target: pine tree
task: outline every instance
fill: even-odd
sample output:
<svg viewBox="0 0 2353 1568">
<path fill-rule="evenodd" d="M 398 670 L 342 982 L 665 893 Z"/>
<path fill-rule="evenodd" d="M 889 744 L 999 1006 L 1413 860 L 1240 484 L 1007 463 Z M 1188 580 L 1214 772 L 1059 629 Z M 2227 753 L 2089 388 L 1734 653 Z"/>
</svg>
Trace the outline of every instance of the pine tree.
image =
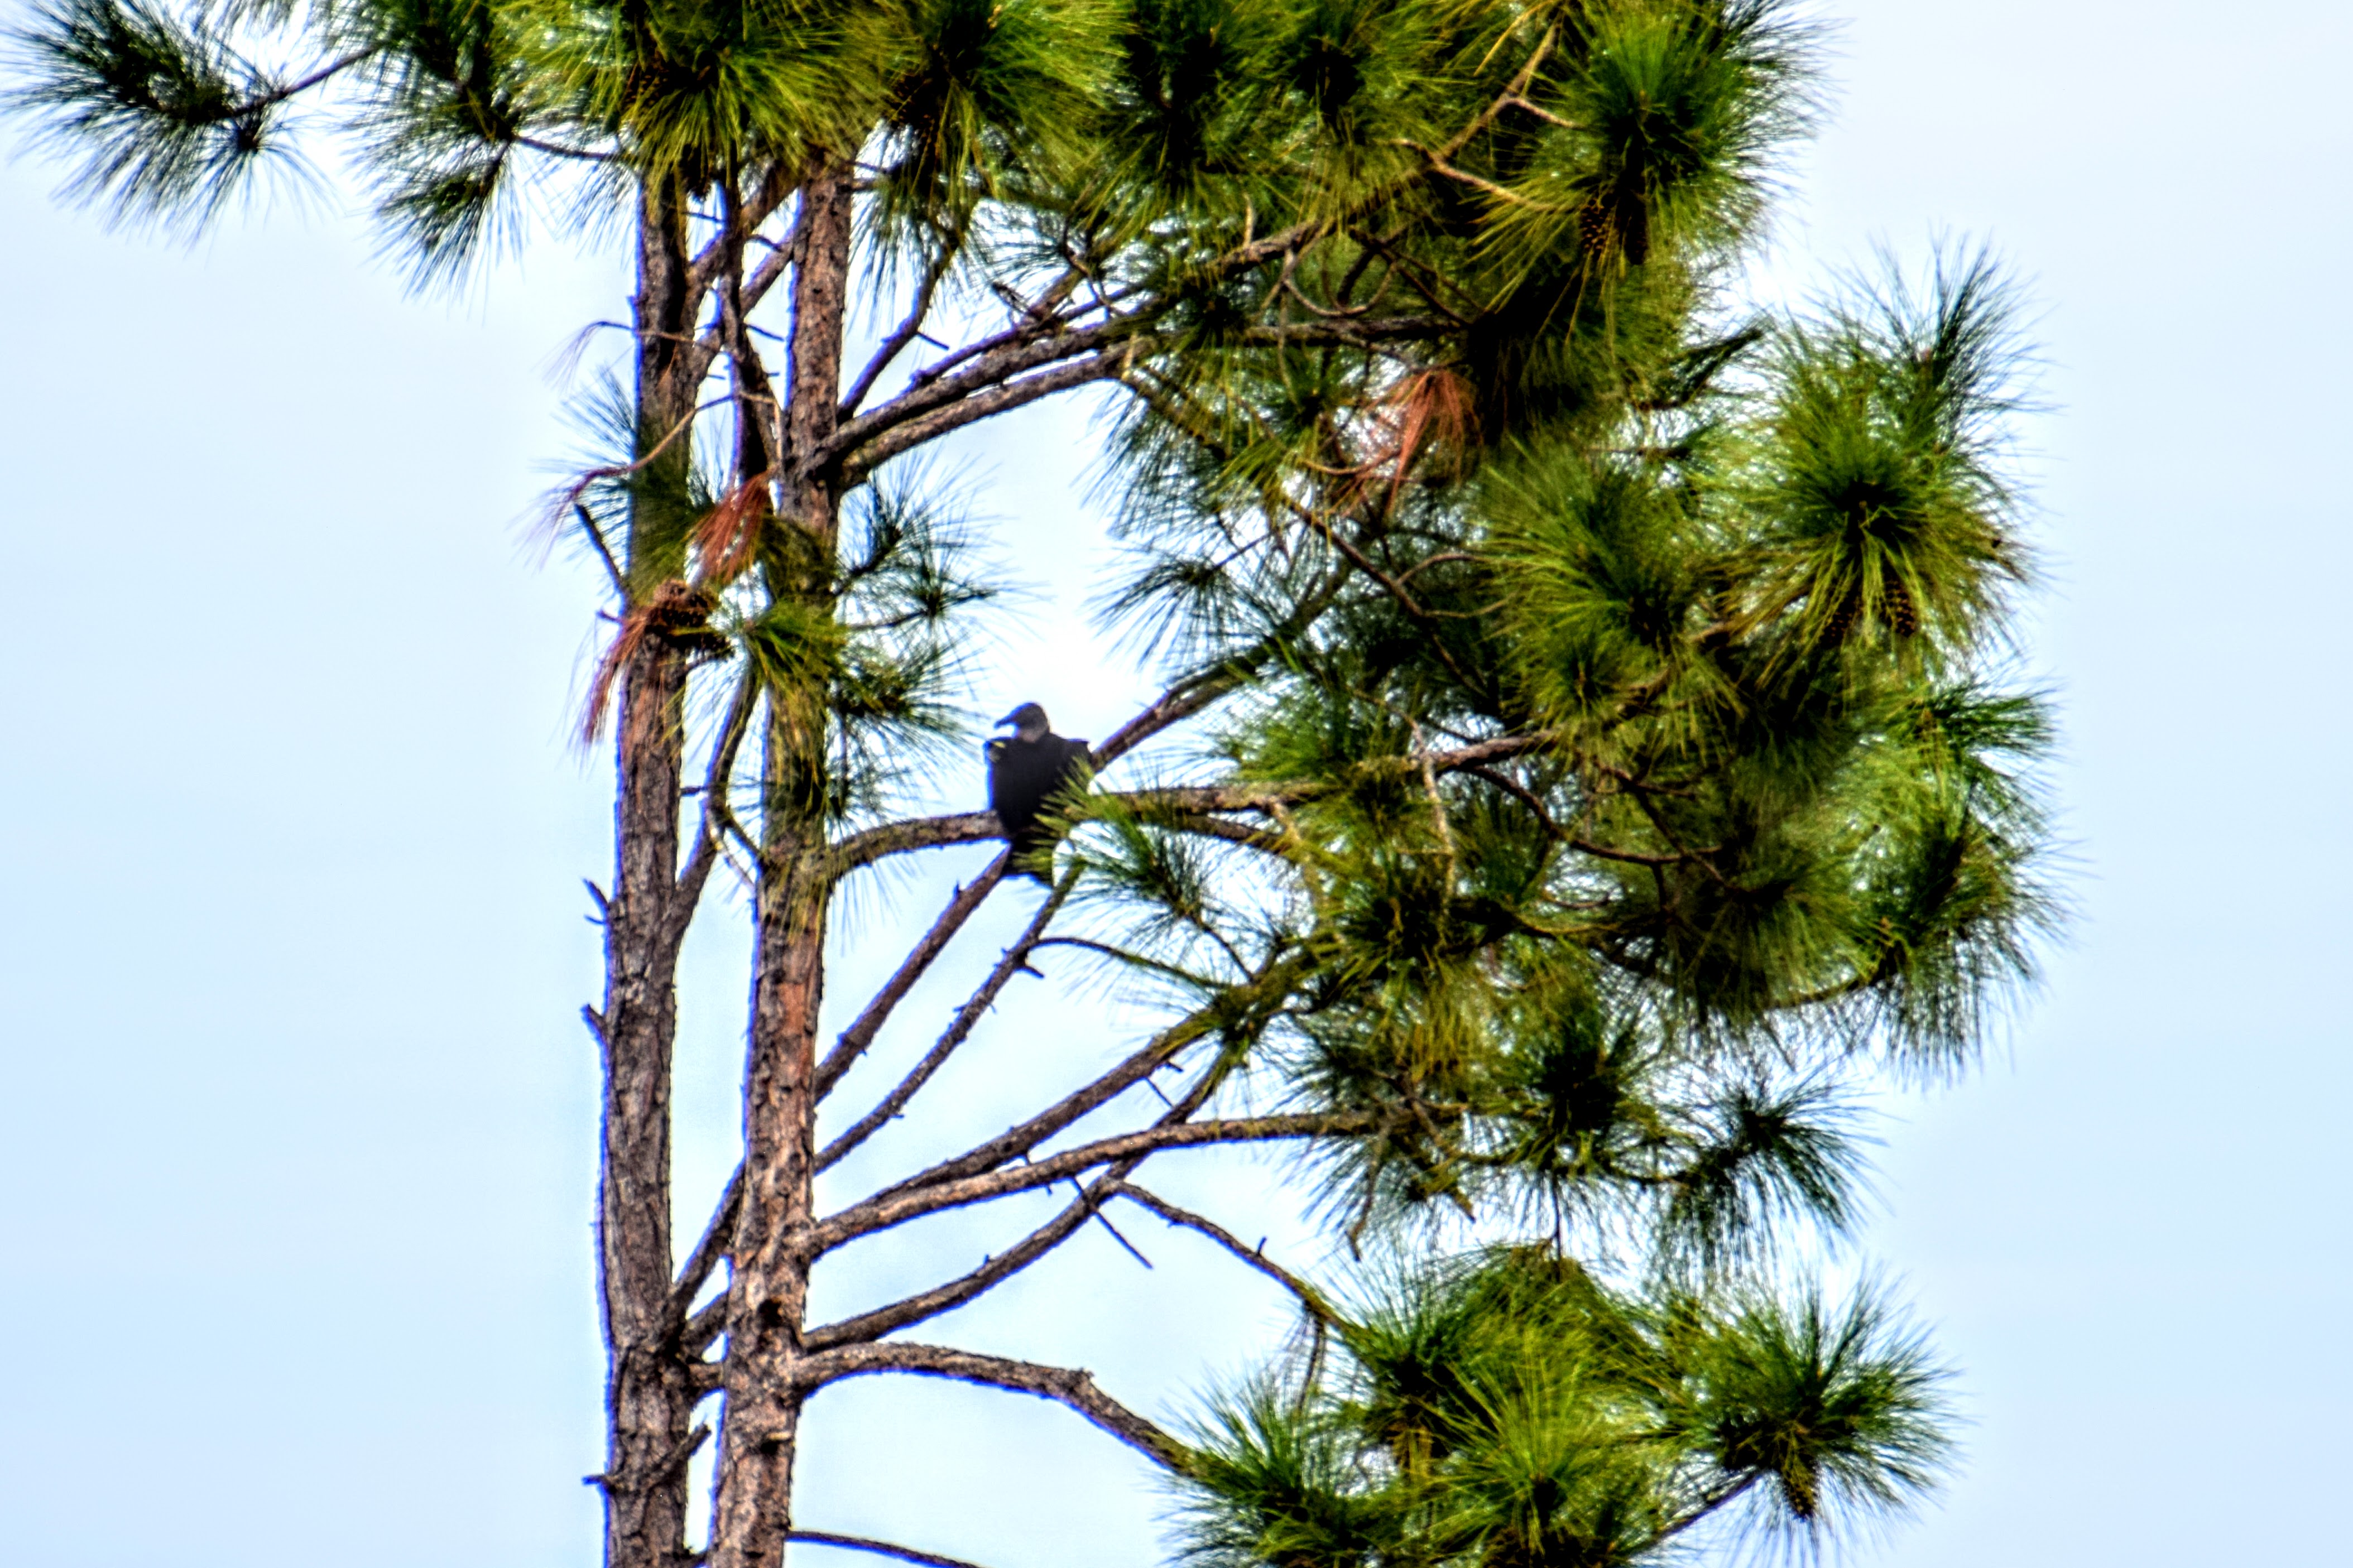
<svg viewBox="0 0 2353 1568">
<path fill-rule="evenodd" d="M 1745 308 L 1738 290 L 1784 149 L 1814 114 L 1813 34 L 1778 0 L 49 0 L 18 36 L 10 103 L 47 146 L 80 160 L 71 191 L 127 220 L 202 225 L 301 155 L 297 108 L 343 130 L 383 227 L 422 284 L 448 284 L 545 219 L 633 237 L 629 370 L 598 405 L 614 449 L 550 506 L 609 574 L 613 625 L 583 728 L 615 745 L 617 837 L 602 1004 L 585 1010 L 605 1060 L 598 1247 L 609 1378 L 606 1560 L 616 1568 L 752 1567 L 784 1556 L 803 1407 L 839 1381 L 884 1372 L 951 1377 L 1058 1400 L 1166 1471 L 1191 1510 L 1187 1551 L 1217 1563 L 1595 1564 L 1654 1559 L 1706 1520 L 1817 1529 L 1913 1498 L 1946 1446 L 1934 1360 L 1871 1290 L 1840 1305 L 1789 1273 L 1785 1243 L 1847 1223 L 1858 1174 L 1852 1093 L 1870 1075 L 1964 1066 L 2049 914 L 2031 766 L 2049 728 L 2032 695 L 2002 685 L 2008 607 L 2028 568 L 2002 457 L 2017 367 L 2009 294 L 1983 258 L 1949 258 L 1922 287 L 1860 285 L 1801 317 Z M 1044 904 L 917 1068 L 849 1121 L 832 1102 L 921 976 L 1009 871 L 1003 853 L 956 895 L 829 1046 L 819 1039 L 828 924 L 841 889 L 899 857 L 998 837 L 987 813 L 920 816 L 961 723 L 955 674 L 992 588 L 909 460 L 951 431 L 1088 385 L 1120 398 L 1115 471 L 1134 569 L 1111 609 L 1166 668 L 1166 689 L 1092 751 L 1093 780 L 1062 795 Z M 1083 1372 L 905 1338 L 1045 1258 L 1117 1201 L 1202 1232 L 1297 1295 L 1299 1350 L 1176 1432 L 1113 1400 Z M 1166 1011 L 1135 1048 L 992 1139 L 827 1212 L 817 1178 L 916 1100 L 1015 973 L 1049 944 L 1087 953 Z M 670 1231 L 670 1080 L 680 944 L 722 867 L 744 879 L 754 911 L 741 1169 L 683 1258 Z M 1317 1284 L 1137 1183 L 1166 1150 L 1282 1141 L 1359 1271 Z M 837 1322 L 809 1321 L 809 1278 L 842 1246 L 935 1214 L 1071 1183 L 1059 1216 L 957 1277 Z M 718 1403 L 709 1545 L 691 1549 L 687 1468 Z M 890 300 L 893 324 L 855 362 L 851 317 Z"/>
</svg>

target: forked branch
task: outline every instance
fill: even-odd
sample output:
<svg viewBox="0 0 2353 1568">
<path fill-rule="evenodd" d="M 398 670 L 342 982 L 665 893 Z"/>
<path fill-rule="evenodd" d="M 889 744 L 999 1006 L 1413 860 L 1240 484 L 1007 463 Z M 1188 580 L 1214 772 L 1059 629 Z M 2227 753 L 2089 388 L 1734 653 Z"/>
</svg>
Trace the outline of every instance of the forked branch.
<svg viewBox="0 0 2353 1568">
<path fill-rule="evenodd" d="M 1077 1200 L 1006 1252 L 991 1257 L 964 1276 L 851 1319 L 813 1331 L 807 1342 L 812 1349 L 876 1339 L 966 1304 L 1047 1256 L 1081 1229 L 1091 1217 L 1100 1217 L 1102 1205 L 1150 1154 L 1146 1152 L 1119 1162 L 1081 1191 Z M 1185 1122 L 1199 1110 L 1226 1076 L 1214 1066 L 1155 1124 L 1165 1126 Z M 1105 1217 L 1101 1221 L 1124 1246 L 1134 1251 Z"/>
<path fill-rule="evenodd" d="M 1017 942 L 1006 950 L 985 981 L 956 1014 L 950 1026 L 923 1058 L 869 1112 L 827 1145 L 818 1157 L 818 1171 L 828 1170 L 898 1115 L 967 1037 L 1015 974 L 1025 969 L 1045 931 L 1068 897 L 1076 881 L 1077 870 L 1067 872 Z M 1000 878 L 1010 856 L 1009 850 L 991 868 L 993 876 Z M 831 1083 L 820 1069 L 819 1094 Z"/>
<path fill-rule="evenodd" d="M 970 883 L 957 889 L 949 904 L 880 992 L 839 1038 L 817 1070 L 816 1094 L 821 1100 L 871 1045 L 888 1017 L 961 927 L 1001 882 L 1011 860 L 1008 848 Z"/>
</svg>

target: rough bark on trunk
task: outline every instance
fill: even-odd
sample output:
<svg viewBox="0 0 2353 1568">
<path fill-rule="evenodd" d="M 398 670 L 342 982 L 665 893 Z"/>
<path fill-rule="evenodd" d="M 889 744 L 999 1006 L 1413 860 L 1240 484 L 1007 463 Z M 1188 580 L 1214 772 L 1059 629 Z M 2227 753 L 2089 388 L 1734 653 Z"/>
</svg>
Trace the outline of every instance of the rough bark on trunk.
<svg viewBox="0 0 2353 1568">
<path fill-rule="evenodd" d="M 745 1089 L 746 1153 L 730 1309 L 724 1406 L 711 1560 L 714 1568 L 762 1568 L 781 1560 L 788 1530 L 798 1417 L 805 1394 L 799 1384 L 807 1292 L 807 1232 L 812 1215 L 817 1023 L 822 1001 L 825 889 L 803 867 L 793 867 L 772 878 L 761 890 L 751 1058 Z"/>
<path fill-rule="evenodd" d="M 754 990 L 744 1099 L 744 1173 L 733 1255 L 723 1415 L 710 1558 L 712 1568 L 766 1568 L 782 1561 L 791 1523 L 791 1490 L 800 1410 L 808 1392 L 802 1380 L 816 1152 L 818 1021 L 823 996 L 823 950 L 832 878 L 828 858 L 827 693 L 824 689 L 771 690 L 764 773 L 764 856 L 756 909 Z M 851 170 L 846 160 L 821 171 L 802 187 L 784 433 L 782 506 L 795 545 L 775 567 L 774 589 L 830 614 L 839 495 L 836 475 L 801 469 L 798 457 L 821 448 L 838 422 L 843 329 L 851 255 Z"/>
<path fill-rule="evenodd" d="M 678 879 L 686 658 L 665 637 L 648 637 L 622 671 L 618 731 L 615 886 L 606 908 L 607 983 L 600 1028 L 605 1074 L 598 1226 L 601 1302 L 608 1352 L 606 1561 L 609 1568 L 682 1568 L 686 1563 L 687 1471 L 696 1389 L 678 1347 L 678 1314 L 671 1300 L 670 1098 L 676 1019 L 675 969 L 684 926 Z M 658 187 L 646 193 L 639 230 L 638 407 L 640 448 L 656 442 L 692 408 L 693 385 L 677 337 L 688 308 L 684 235 L 677 193 Z M 628 549 L 632 594 L 646 592 L 639 531 L 643 518 L 632 517 Z"/>
<path fill-rule="evenodd" d="M 683 1558 L 686 1498 L 681 1451 L 695 1400 L 670 1321 L 670 1054 L 675 1027 L 673 881 L 677 853 L 680 753 L 675 742 L 684 680 L 683 658 L 672 649 L 656 647 L 634 660 L 623 681 L 617 827 L 618 874 L 607 915 L 607 977 L 603 1032 L 606 1086 L 598 1218 L 601 1295 L 608 1354 L 608 1446 L 603 1483 L 607 1497 L 607 1560 L 611 1568 L 670 1568 Z"/>
</svg>

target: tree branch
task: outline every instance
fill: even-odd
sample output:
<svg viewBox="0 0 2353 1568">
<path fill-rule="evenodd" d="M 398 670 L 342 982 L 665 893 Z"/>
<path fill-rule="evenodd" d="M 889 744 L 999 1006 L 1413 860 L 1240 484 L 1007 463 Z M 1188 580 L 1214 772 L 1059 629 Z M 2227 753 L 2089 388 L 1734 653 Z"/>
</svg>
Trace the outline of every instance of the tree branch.
<svg viewBox="0 0 2353 1568">
<path fill-rule="evenodd" d="M 949 904 L 862 1013 L 841 1035 L 817 1069 L 814 1095 L 821 1100 L 870 1046 L 887 1018 L 973 913 L 1003 879 L 1010 860 L 1010 849 L 999 855 L 972 883 L 958 888 Z"/>
<path fill-rule="evenodd" d="M 702 791 L 702 817 L 694 848 L 680 876 L 671 915 L 670 941 L 681 940 L 718 855 L 719 826 L 729 812 L 726 797 L 739 750 L 758 697 L 757 683 L 747 675 L 741 680 L 720 736 L 716 740 Z"/>
<path fill-rule="evenodd" d="M 945 239 L 939 254 L 927 268 L 908 314 L 877 349 L 841 401 L 839 417 L 849 420 L 892 362 L 920 336 L 923 323 L 928 316 L 939 285 L 953 266 L 964 239 L 961 226 Z"/>
<path fill-rule="evenodd" d="M 849 457 L 863 445 L 884 433 L 1056 362 L 1091 354 L 1139 330 L 1134 323 L 1124 318 L 1040 337 L 1020 338 L 974 360 L 968 367 L 954 374 L 924 381 L 868 413 L 843 422 L 826 444 L 805 459 L 811 470 L 839 461 L 847 469 Z"/>
<path fill-rule="evenodd" d="M 800 184 L 798 174 L 780 163 L 769 165 L 750 200 L 732 206 L 718 233 L 691 262 L 686 281 L 688 298 L 699 300 L 743 243 L 793 195 Z M 753 300 L 747 300 L 744 308 L 748 310 Z"/>
<path fill-rule="evenodd" d="M 1175 1226 L 1191 1229 L 1210 1238 L 1246 1264 L 1277 1281 L 1293 1295 L 1312 1316 L 1326 1323 L 1338 1321 L 1337 1314 L 1312 1285 L 1264 1257 L 1261 1249 L 1247 1247 L 1237 1237 L 1203 1216 L 1181 1208 L 1123 1179 L 1110 1183 L 1108 1195 L 1126 1197 Z"/>
<path fill-rule="evenodd" d="M 1080 1194 L 1079 1199 L 1005 1253 L 984 1259 L 981 1266 L 960 1278 L 897 1302 L 816 1331 L 807 1341 L 812 1349 L 876 1339 L 965 1304 L 1052 1252 L 1092 1217 L 1099 1217 L 1103 1201 L 1149 1156 L 1149 1151 L 1119 1162 Z M 1156 1125 L 1172 1125 L 1190 1120 L 1214 1091 L 1225 1075 L 1215 1068 L 1200 1077 L 1181 1101 L 1171 1106 Z M 1124 1247 L 1129 1246 L 1104 1217 L 1102 1222 Z"/>
<path fill-rule="evenodd" d="M 908 820 L 867 829 L 844 839 L 835 849 L 834 859 L 838 873 L 848 871 L 892 855 L 915 850 L 1001 838 L 1005 834 L 994 813 L 987 811 Z"/>
<path fill-rule="evenodd" d="M 667 1320 L 672 1324 L 685 1325 L 693 1300 L 720 1261 L 728 1253 L 743 1194 L 744 1172 L 739 1162 L 704 1232 L 672 1285 Z M 712 1305 L 724 1309 L 724 1296 Z"/>
<path fill-rule="evenodd" d="M 888 460 L 965 426 L 984 420 L 1090 382 L 1117 377 L 1131 362 L 1126 354 L 1105 352 L 1086 359 L 999 385 L 891 428 L 870 442 L 855 448 L 840 462 L 844 486 L 856 483 Z"/>
<path fill-rule="evenodd" d="M 1013 1160 L 1027 1157 L 1043 1142 L 1150 1076 L 1232 1016 L 1231 1004 L 1248 990 L 1285 989 L 1303 973 L 1307 961 L 1295 955 L 1272 963 L 1246 986 L 1232 987 L 1162 1031 L 1111 1069 L 1030 1119 L 964 1152 L 876 1193 L 863 1203 L 869 1205 L 996 1169 Z"/>
<path fill-rule="evenodd" d="M 1101 1206 L 1103 1184 L 1100 1180 L 1053 1218 L 1008 1250 L 985 1259 L 982 1265 L 961 1277 L 898 1301 L 810 1331 L 804 1342 L 811 1351 L 869 1342 L 963 1306 L 1043 1258 L 1074 1235 Z"/>
<path fill-rule="evenodd" d="M 1367 1110 L 1271 1115 L 1155 1126 L 1091 1142 L 1031 1162 L 956 1180 L 939 1182 L 870 1199 L 817 1223 L 809 1231 L 808 1250 L 811 1256 L 924 1215 L 1043 1186 L 1124 1158 L 1181 1147 L 1301 1139 L 1362 1132 L 1377 1126 L 1380 1119 Z"/>
<path fill-rule="evenodd" d="M 1304 780 L 1204 786 L 1173 786 L 1123 792 L 1103 792 L 1106 797 L 1139 810 L 1164 809 L 1186 813 L 1248 811 L 1270 812 L 1332 794 L 1345 786 L 1342 781 Z M 992 813 L 971 813 L 908 820 L 867 830 L 842 841 L 833 852 L 838 871 L 847 871 L 894 854 L 1000 837 L 1002 830 Z M 1500 737 L 1426 757 L 1377 758 L 1357 766 L 1367 773 L 1385 768 L 1419 772 L 1425 763 L 1438 773 L 1463 771 L 1537 750 L 1553 739 L 1547 731 Z M 1152 733 L 1205 707 L 1223 691 L 1215 691 L 1197 699 L 1166 696 L 1092 753 L 1098 769 Z"/>
<path fill-rule="evenodd" d="M 1029 956 L 1076 882 L 1075 867 L 1055 888 L 1018 940 L 1005 951 L 987 979 L 956 1014 L 948 1029 L 925 1056 L 873 1109 L 825 1147 L 818 1157 L 817 1171 L 828 1170 L 902 1112 L 918 1091 L 968 1037 L 974 1026 L 993 1005 L 1014 974 L 1026 968 Z M 992 866 L 992 872 L 1000 879 L 1010 856 L 1009 850 Z M 818 1092 L 821 1096 L 832 1080 L 821 1068 Z"/>
<path fill-rule="evenodd" d="M 1088 1372 L 976 1353 L 947 1347 L 900 1342 L 888 1342 L 839 1347 L 800 1363 L 799 1380 L 811 1390 L 852 1377 L 889 1373 L 940 1377 L 1031 1394 L 1060 1404 L 1166 1468 L 1182 1472 L 1190 1463 L 1189 1450 L 1166 1432 L 1103 1394 Z"/>
<path fill-rule="evenodd" d="M 1247 681 L 1259 666 L 1320 617 L 1345 579 L 1336 569 L 1286 620 L 1250 647 L 1170 686 L 1159 698 L 1091 749 L 1090 763 L 1097 773 L 1157 734 L 1204 710 Z M 906 821 L 868 830 L 845 840 L 835 850 L 837 875 L 896 853 L 1000 837 L 1003 830 L 991 811 Z"/>
<path fill-rule="evenodd" d="M 853 1550 L 897 1559 L 926 1568 L 978 1568 L 976 1564 L 947 1556 L 921 1551 L 874 1539 L 830 1532 L 795 1530 L 786 1532 L 787 1541 Z"/>
<path fill-rule="evenodd" d="M 1120 318 L 1050 337 L 1016 342 L 978 359 L 961 374 L 923 384 L 867 415 L 845 423 L 827 444 L 805 461 L 805 472 L 838 464 L 846 480 L 853 482 L 890 458 L 956 428 L 1090 381 L 1120 374 L 1155 349 L 1176 347 L 1175 336 L 1147 337 L 1134 318 Z M 1235 342 L 1250 346 L 1365 344 L 1441 336 L 1457 325 L 1440 317 L 1415 316 L 1370 321 L 1341 320 L 1249 327 L 1235 334 Z M 1086 359 L 1034 374 L 1023 374 L 1082 354 Z"/>
</svg>

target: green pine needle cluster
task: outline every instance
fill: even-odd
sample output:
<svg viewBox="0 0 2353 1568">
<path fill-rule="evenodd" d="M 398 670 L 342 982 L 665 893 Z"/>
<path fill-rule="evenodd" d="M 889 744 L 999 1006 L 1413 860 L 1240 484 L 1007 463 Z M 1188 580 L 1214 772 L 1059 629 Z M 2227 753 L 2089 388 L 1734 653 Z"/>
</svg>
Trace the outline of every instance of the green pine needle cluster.
<svg viewBox="0 0 2353 1568">
<path fill-rule="evenodd" d="M 1452 1265 L 1401 1276 L 1356 1311 L 1329 1310 L 1289 1364 L 1214 1399 L 1199 1425 L 1181 1514 L 1187 1558 L 1211 1568 L 1246 1565 L 1459 1564 L 1487 1568 L 1603 1568 L 1659 1561 L 1713 1536 L 1812 1541 L 1833 1521 L 1860 1523 L 1917 1500 L 1947 1460 L 1946 1374 L 1879 1289 L 1867 1286 L 1836 1305 L 1816 1292 L 1616 1290 L 1546 1248 L 1493 1248 Z"/>
</svg>

